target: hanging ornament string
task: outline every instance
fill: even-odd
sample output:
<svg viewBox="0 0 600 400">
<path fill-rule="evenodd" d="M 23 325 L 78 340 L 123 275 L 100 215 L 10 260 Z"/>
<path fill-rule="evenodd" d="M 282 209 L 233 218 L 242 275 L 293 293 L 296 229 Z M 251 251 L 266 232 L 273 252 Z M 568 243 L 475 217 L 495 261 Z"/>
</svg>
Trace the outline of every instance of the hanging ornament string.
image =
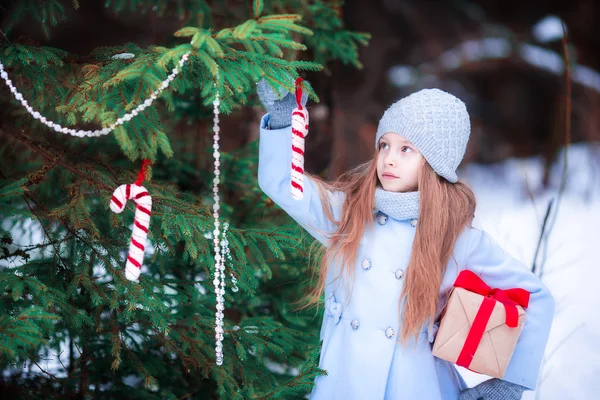
<svg viewBox="0 0 600 400">
<path fill-rule="evenodd" d="M 138 105 L 135 109 L 119 118 L 111 125 L 100 130 L 78 130 L 64 127 L 59 124 L 49 120 L 28 104 L 23 95 L 18 91 L 9 78 L 8 73 L 4 70 L 4 66 L 0 61 L 0 76 L 5 82 L 17 101 L 36 119 L 57 132 L 78 137 L 96 137 L 109 134 L 119 126 L 129 121 L 152 104 L 165 89 L 166 89 L 179 73 L 184 64 L 188 61 L 190 52 L 186 52 L 178 62 L 179 68 L 174 67 L 171 73 L 150 96 Z"/>
<path fill-rule="evenodd" d="M 229 243 L 227 237 L 227 232 L 229 228 L 229 223 L 224 221 L 223 225 L 223 229 L 221 241 L 221 258 L 222 262 L 228 261 L 231 266 L 232 261 L 231 250 L 230 252 Z M 238 292 L 239 290 L 237 283 L 237 279 L 233 273 L 234 272 L 230 272 L 230 276 L 232 284 L 232 289 L 231 287 L 232 292 Z M 220 277 L 224 278 L 225 274 L 223 272 Z"/>
<path fill-rule="evenodd" d="M 295 83 L 296 87 L 296 98 L 297 106 L 292 112 L 292 150 L 291 173 L 291 194 L 294 199 L 299 200 L 303 198 L 304 157 L 305 145 L 305 138 L 308 133 L 309 114 L 306 108 L 302 106 L 301 102 L 302 94 L 302 78 L 298 78 Z"/>
<path fill-rule="evenodd" d="M 223 238 L 221 243 L 222 245 L 222 256 L 224 260 L 228 260 L 231 267 L 232 258 L 230 249 L 228 245 L 229 243 L 227 237 L 227 231 L 229 227 L 229 223 L 225 223 L 224 225 Z M 239 289 L 237 285 L 237 279 L 233 273 L 234 272 L 230 272 L 231 281 L 232 285 L 231 292 L 238 292 Z"/>
<path fill-rule="evenodd" d="M 138 173 L 138 176 L 136 181 L 135 182 L 136 185 L 141 186 L 145 179 L 146 179 L 148 171 L 148 167 L 150 166 L 150 161 L 147 159 L 143 159 L 142 164 Z"/>
<path fill-rule="evenodd" d="M 215 327 L 215 335 L 216 343 L 215 347 L 216 359 L 216 365 L 223 365 L 223 349 L 222 344 L 224 336 L 223 322 L 224 314 L 225 274 L 224 258 L 221 247 L 219 214 L 220 206 L 219 186 L 220 180 L 220 152 L 219 141 L 220 137 L 219 116 L 219 107 L 220 103 L 218 85 L 219 75 L 219 71 L 217 68 L 214 85 L 216 94 L 213 102 L 214 124 L 213 128 L 214 136 L 213 150 L 214 164 L 213 195 L 214 200 L 213 209 L 214 225 L 213 238 L 215 257 L 215 262 L 214 281 L 216 300 Z M 227 239 L 223 236 L 223 243 Z"/>
<path fill-rule="evenodd" d="M 144 159 L 137 180 L 132 184 L 124 184 L 118 187 L 113 193 L 110 203 L 111 210 L 116 213 L 121 213 L 124 209 L 126 204 L 129 199 L 133 199 L 136 204 L 136 210 L 132 230 L 132 234 L 125 269 L 125 275 L 128 280 L 135 281 L 139 278 L 143 262 L 145 246 L 148 233 L 152 204 L 152 199 L 148 191 L 141 185 L 146 178 L 148 166 L 151 164 L 148 159 Z"/>
</svg>

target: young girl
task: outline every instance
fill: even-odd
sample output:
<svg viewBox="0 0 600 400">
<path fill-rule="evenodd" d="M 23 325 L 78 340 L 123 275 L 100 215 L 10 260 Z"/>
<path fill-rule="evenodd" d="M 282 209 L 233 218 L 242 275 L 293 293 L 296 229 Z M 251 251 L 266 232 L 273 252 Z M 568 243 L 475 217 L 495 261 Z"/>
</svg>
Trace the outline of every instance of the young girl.
<svg viewBox="0 0 600 400">
<path fill-rule="evenodd" d="M 469 116 L 464 103 L 454 96 L 437 89 L 426 89 L 412 94 L 391 105 L 379 122 L 373 159 L 349 172 L 332 185 L 305 175 L 303 200 L 293 200 L 290 190 L 291 138 L 291 114 L 296 105 L 294 95 L 281 90 L 278 96 L 263 79 L 258 85 L 259 96 L 268 113 L 261 120 L 258 181 L 262 190 L 326 248 L 318 284 L 310 298 L 316 303 L 324 292 L 325 307 L 321 333 L 322 346 L 319 366 L 328 373 L 316 379 L 310 399 L 420 399 L 435 400 L 520 399 L 524 390 L 534 390 L 553 317 L 554 301 L 549 291 L 533 273 L 501 249 L 487 233 L 472 226 L 476 200 L 468 186 L 457 180 L 456 170 L 464 155 L 470 132 Z M 447 296 L 459 272 L 465 268 L 475 272 L 491 287 L 507 288 L 520 287 L 531 293 L 525 324 L 503 380 L 491 379 L 469 389 L 453 365 L 432 355 L 431 346 Z"/>
</svg>

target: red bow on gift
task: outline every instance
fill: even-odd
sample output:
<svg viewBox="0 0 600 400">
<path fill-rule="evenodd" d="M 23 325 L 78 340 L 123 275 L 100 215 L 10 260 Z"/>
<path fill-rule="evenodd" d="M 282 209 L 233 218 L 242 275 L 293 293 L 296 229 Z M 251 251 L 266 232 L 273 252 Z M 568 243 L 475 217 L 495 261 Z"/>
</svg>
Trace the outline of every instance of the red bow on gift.
<svg viewBox="0 0 600 400">
<path fill-rule="evenodd" d="M 469 270 L 462 270 L 459 274 L 454 284 L 455 287 L 460 287 L 475 293 L 492 298 L 500 302 L 504 305 L 506 312 L 506 324 L 510 327 L 514 328 L 518 326 L 518 314 L 517 305 L 527 308 L 529 303 L 530 293 L 523 289 L 519 288 L 515 288 L 503 290 L 496 288 L 492 289 L 480 278 L 476 274 Z"/>
<path fill-rule="evenodd" d="M 507 326 L 514 328 L 518 327 L 518 305 L 527 308 L 529 303 L 530 293 L 523 289 L 517 288 L 508 289 L 504 290 L 496 288 L 492 289 L 480 278 L 476 274 L 469 270 L 463 270 L 459 274 L 454 284 L 455 287 L 459 287 L 481 295 L 485 297 L 474 319 L 462 350 L 455 364 L 468 368 L 484 333 L 488 322 L 497 301 L 504 305 L 506 312 L 506 322 Z"/>
</svg>

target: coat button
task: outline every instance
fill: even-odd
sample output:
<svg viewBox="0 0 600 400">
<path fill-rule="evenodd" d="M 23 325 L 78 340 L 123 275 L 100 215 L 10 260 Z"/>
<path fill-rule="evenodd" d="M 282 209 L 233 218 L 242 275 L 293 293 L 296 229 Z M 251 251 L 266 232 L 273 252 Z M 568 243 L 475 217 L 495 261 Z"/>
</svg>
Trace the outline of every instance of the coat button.
<svg viewBox="0 0 600 400">
<path fill-rule="evenodd" d="M 363 259 L 361 263 L 361 267 L 365 270 L 370 270 L 372 266 L 371 261 L 368 259 Z"/>
<path fill-rule="evenodd" d="M 358 320 L 354 319 L 355 320 L 352 320 L 350 324 L 353 330 L 357 330 L 359 328 L 360 324 Z"/>
<path fill-rule="evenodd" d="M 395 275 L 396 279 L 400 280 L 401 279 L 403 278 L 404 274 L 404 273 L 403 269 L 399 268 L 399 269 L 395 271 Z"/>
<path fill-rule="evenodd" d="M 415 218 L 411 219 L 410 222 L 411 226 L 416 227 L 417 225 L 417 219 Z"/>
<path fill-rule="evenodd" d="M 393 328 L 389 327 L 385 330 L 385 334 L 388 339 L 393 338 L 395 333 Z"/>
<path fill-rule="evenodd" d="M 380 213 L 377 217 L 377 221 L 379 225 L 384 225 L 387 223 L 388 217 L 386 214 L 382 213 Z"/>
</svg>

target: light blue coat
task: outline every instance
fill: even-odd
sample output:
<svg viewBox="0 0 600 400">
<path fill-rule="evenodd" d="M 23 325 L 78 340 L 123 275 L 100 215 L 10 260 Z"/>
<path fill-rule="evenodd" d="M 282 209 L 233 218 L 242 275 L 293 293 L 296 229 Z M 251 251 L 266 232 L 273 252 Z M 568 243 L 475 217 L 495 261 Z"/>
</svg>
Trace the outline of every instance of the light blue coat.
<svg viewBox="0 0 600 400">
<path fill-rule="evenodd" d="M 399 221 L 378 212 L 375 224 L 367 229 L 360 244 L 353 292 L 349 299 L 344 283 L 333 282 L 333 267 L 327 282 L 323 322 L 320 335 L 323 342 L 319 366 L 328 372 L 327 376 L 317 377 L 311 398 L 316 400 L 349 399 L 399 399 L 456 400 L 466 385 L 452 364 L 435 357 L 430 352 L 436 329 L 429 331 L 425 325 L 416 343 L 411 342 L 405 347 L 398 343 L 398 301 L 404 280 L 404 270 L 408 263 L 414 238 L 416 221 Z M 530 292 L 531 296 L 525 324 L 504 379 L 531 389 L 535 388 L 554 313 L 554 300 L 548 289 L 529 269 L 506 253 L 482 230 L 468 227 L 458 238 L 440 289 L 438 314 L 445 302 L 445 295 L 462 269 L 470 269 L 478 275 L 491 287 L 505 288 L 520 287 Z M 327 247 L 327 236 L 337 228 L 325 216 L 315 183 L 306 177 L 304 183 L 304 199 L 294 200 L 290 193 L 291 127 L 275 130 L 267 130 L 268 113 L 261 121 L 258 180 L 262 190 L 315 238 Z M 339 193 L 330 193 L 333 215 L 338 219 L 344 196 Z"/>
</svg>

